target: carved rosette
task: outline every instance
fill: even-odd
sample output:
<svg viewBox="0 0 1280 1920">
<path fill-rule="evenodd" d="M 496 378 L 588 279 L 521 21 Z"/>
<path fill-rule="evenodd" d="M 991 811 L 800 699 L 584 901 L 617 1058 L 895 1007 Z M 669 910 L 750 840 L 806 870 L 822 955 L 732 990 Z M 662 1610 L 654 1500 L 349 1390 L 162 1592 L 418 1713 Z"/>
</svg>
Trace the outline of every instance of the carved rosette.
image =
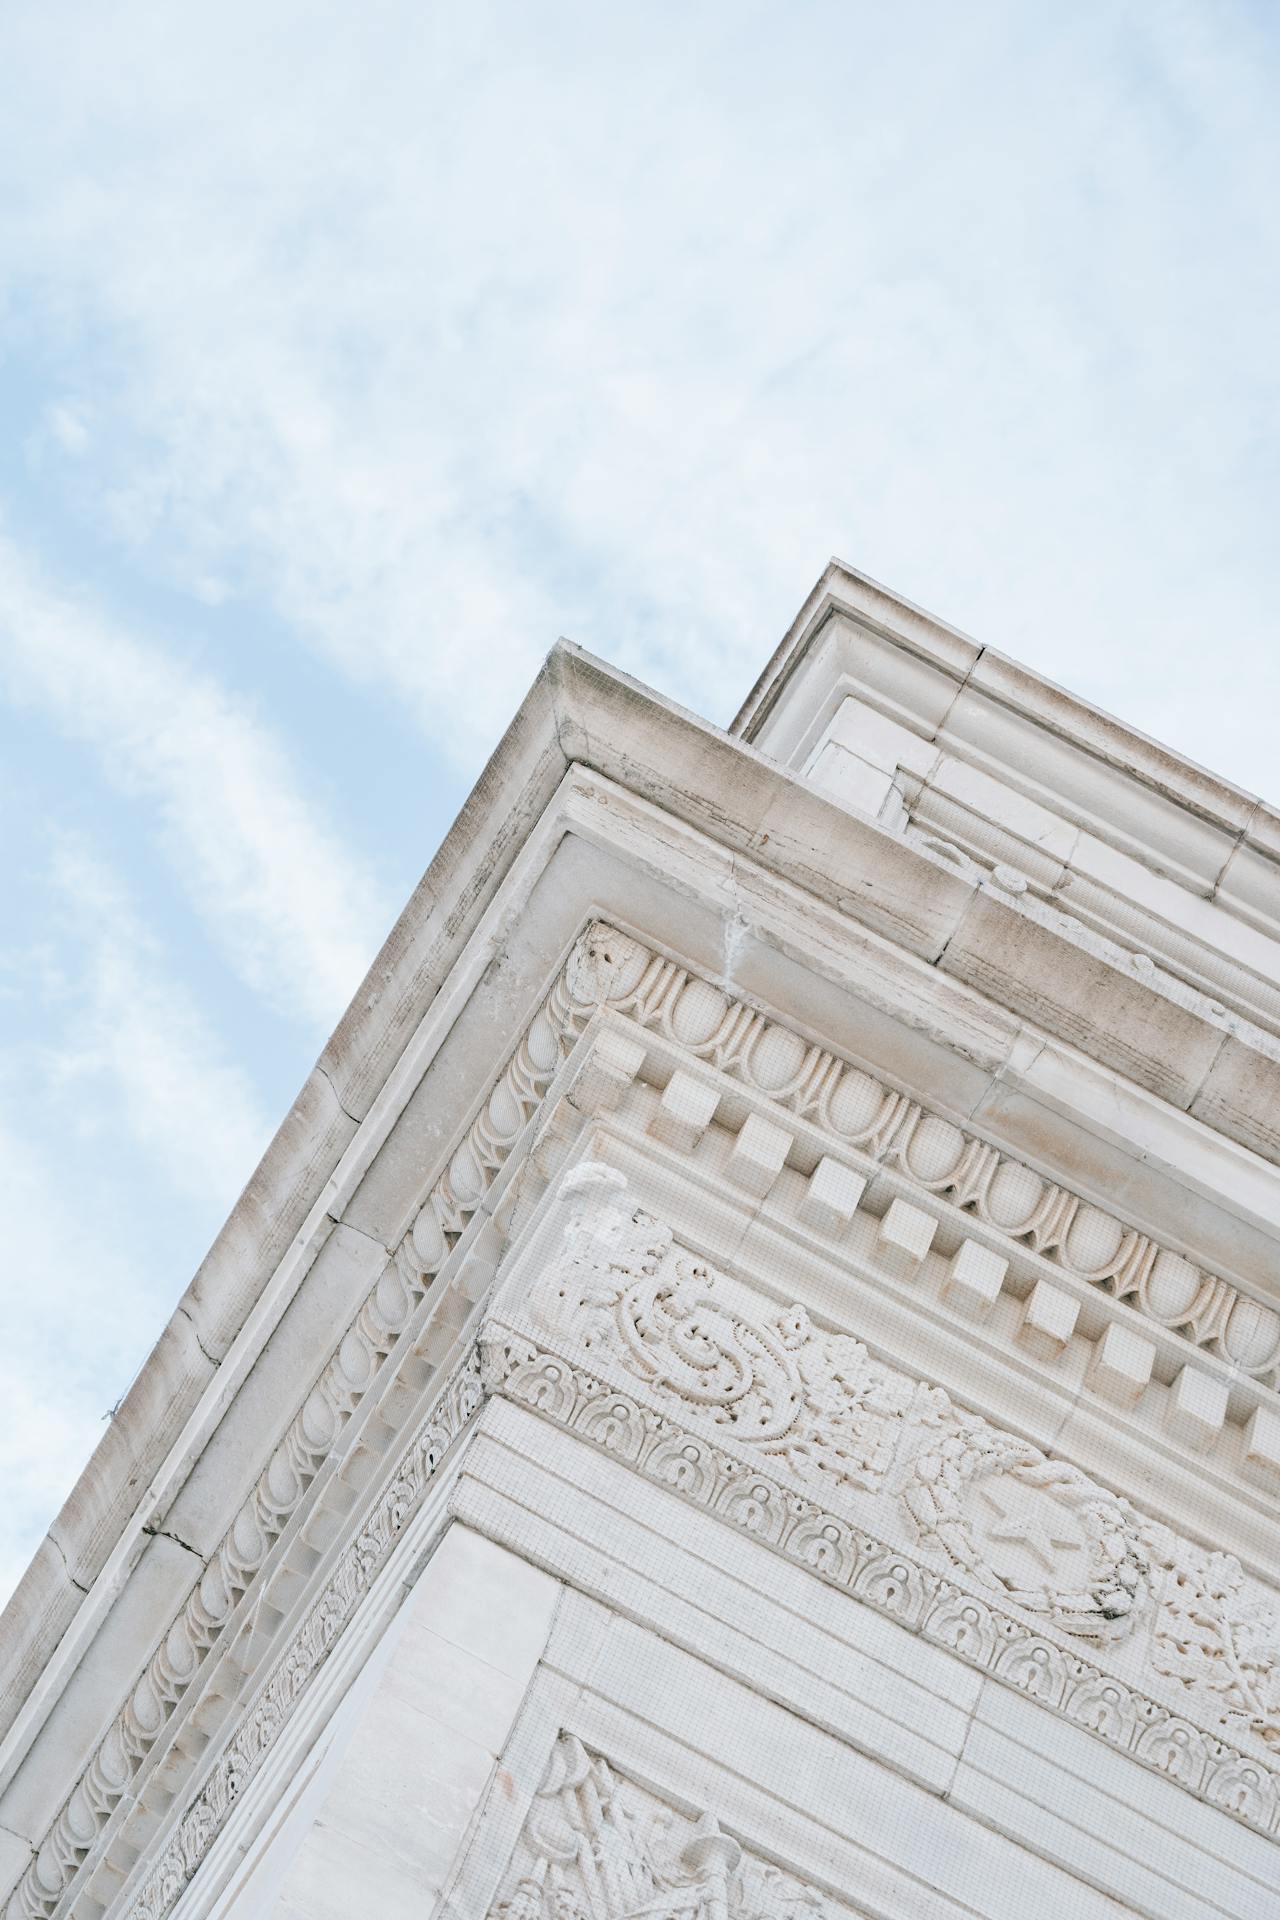
<svg viewBox="0 0 1280 1920">
<path fill-rule="evenodd" d="M 1147 1557 L 1127 1506 L 1074 1467 L 955 1409 L 944 1431 L 916 1453 L 902 1497 L 924 1543 L 945 1555 L 950 1562 L 1029 1613 L 1044 1615 L 1069 1633 L 1092 1639 L 1118 1639 L 1132 1628 L 1136 1606 L 1149 1590 Z"/>
</svg>

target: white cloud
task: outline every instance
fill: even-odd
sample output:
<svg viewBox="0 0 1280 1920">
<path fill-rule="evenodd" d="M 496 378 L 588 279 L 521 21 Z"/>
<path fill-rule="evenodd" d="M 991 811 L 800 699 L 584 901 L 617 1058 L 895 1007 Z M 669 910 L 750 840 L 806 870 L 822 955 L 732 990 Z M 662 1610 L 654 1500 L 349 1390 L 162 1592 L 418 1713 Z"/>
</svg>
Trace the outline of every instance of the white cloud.
<svg viewBox="0 0 1280 1920">
<path fill-rule="evenodd" d="M 197 911 L 248 983 L 328 1029 L 357 985 L 388 915 L 376 888 L 344 845 L 307 802 L 298 772 L 273 731 L 225 692 L 210 675 L 124 633 L 86 604 L 45 586 L 6 538 L 0 537 L 0 679 L 17 703 L 37 706 L 66 734 L 95 748 L 108 779 L 152 802 L 164 831 L 168 851 Z"/>
<path fill-rule="evenodd" d="M 135 1237 L 127 1233 L 127 1210 L 114 1206 L 109 1183 L 66 1150 L 51 1160 L 32 1142 L 29 1115 L 8 1101 L 0 1116 L 0 1189 L 4 1197 L 3 1269 L 0 1277 L 0 1476 L 7 1493 L 0 1514 L 0 1606 L 14 1585 L 102 1433 L 112 1403 L 125 1391 L 161 1320 L 153 1275 L 143 1275 Z"/>
<path fill-rule="evenodd" d="M 228 1211 L 270 1138 L 271 1126 L 244 1068 L 233 1063 L 191 997 L 171 977 L 163 952 L 140 920 L 117 877 L 85 841 L 55 837 L 42 864 L 45 910 L 42 942 L 36 951 L 0 950 L 0 978 L 21 992 L 25 1017 L 6 1048 L 0 1075 L 0 1406 L 0 1482 L 7 1490 L 0 1522 L 0 1606 L 98 1440 L 110 1405 L 124 1393 L 217 1221 Z"/>
<path fill-rule="evenodd" d="M 1267 184 L 1280 158 L 1271 98 L 1275 54 L 1247 9 L 1082 7 L 1030 18 L 1020 5 L 650 9 L 641 23 L 580 6 L 338 9 L 228 5 L 209 24 L 139 3 L 95 18 L 76 9 L 77 66 L 65 69 L 66 23 L 55 6 L 9 24 L 9 69 L 26 77 L 6 137 L 15 194 L 0 245 L 78 340 L 106 339 L 114 431 L 98 477 L 113 527 L 196 592 L 211 577 L 264 597 L 355 675 L 389 684 L 465 763 L 489 746 L 550 640 L 564 630 L 722 715 L 731 709 L 831 549 L 1135 719 L 1259 780 L 1271 765 L 1264 701 L 1243 721 L 1223 666 L 1263 675 L 1277 572 L 1265 448 L 1277 424 L 1272 342 L 1278 287 Z"/>
<path fill-rule="evenodd" d="M 64 451 L 74 456 L 82 454 L 89 444 L 90 434 L 88 425 L 82 411 L 72 403 L 60 402 L 51 406 L 47 412 L 48 430 Z"/>
<path fill-rule="evenodd" d="M 1264 13 L 1242 4 L 1028 8 L 1015 0 L 761 7 L 346 6 L 228 0 L 215 12 L 49 0 L 0 18 L 3 319 L 51 391 L 42 434 L 74 457 L 73 510 L 89 501 L 123 568 L 180 586 L 202 604 L 263 603 L 352 677 L 389 691 L 437 749 L 475 767 L 555 635 L 564 631 L 715 715 L 730 714 L 831 550 L 1224 772 L 1274 793 L 1279 405 L 1274 340 L 1280 293 L 1271 187 L 1280 166 L 1276 40 Z M 372 951 L 387 909 L 281 742 L 287 713 L 266 724 L 172 642 L 140 639 L 43 579 L 0 539 L 0 678 L 153 809 L 189 894 L 245 980 L 329 1027 Z M 78 1022 L 41 1045 L 98 1129 L 111 1112 L 177 1192 L 198 1182 L 202 1138 L 229 1189 L 261 1126 L 254 1099 L 174 984 L 113 883 L 64 852 L 56 877 L 86 902 L 78 966 L 59 948 Z M 11 1266 L 50 1295 L 74 1284 L 100 1235 L 41 1238 L 63 1198 L 11 1130 L 0 1142 Z M 114 1255 L 103 1280 L 138 1301 L 137 1281 Z M 52 1406 L 69 1390 L 54 1347 L 45 1357 Z M 0 1349 L 0 1393 L 29 1376 Z M 67 1433 L 95 1398 L 65 1399 Z M 95 1303 L 68 1293 L 93 1338 Z"/>
<path fill-rule="evenodd" d="M 54 922 L 69 934 L 78 977 L 60 997 L 58 1033 L 36 1052 L 40 1068 L 80 1132 L 112 1140 L 121 1125 L 169 1185 L 217 1211 L 229 1209 L 267 1145 L 272 1129 L 243 1066 L 233 1065 L 190 995 L 179 985 L 113 874 L 86 845 L 63 838 L 55 843 L 48 869 Z"/>
</svg>

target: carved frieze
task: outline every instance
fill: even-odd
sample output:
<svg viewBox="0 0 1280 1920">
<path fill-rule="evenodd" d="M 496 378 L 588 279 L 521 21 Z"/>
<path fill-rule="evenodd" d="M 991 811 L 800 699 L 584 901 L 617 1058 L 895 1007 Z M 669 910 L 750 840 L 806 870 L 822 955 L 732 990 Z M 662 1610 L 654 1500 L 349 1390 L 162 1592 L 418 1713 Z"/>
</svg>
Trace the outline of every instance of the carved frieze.
<svg viewBox="0 0 1280 1920">
<path fill-rule="evenodd" d="M 1156 1671 L 1179 1681 L 1200 1700 L 1218 1699 L 1225 1723 L 1247 1725 L 1270 1746 L 1280 1751 L 1280 1611 L 1273 1596 L 1259 1592 L 1233 1555 L 1205 1550 L 1150 1519 L 1143 1524 L 1144 1540 L 1159 1575 L 1151 1658 Z"/>
<path fill-rule="evenodd" d="M 815 1327 L 801 1307 L 777 1310 L 682 1250 L 666 1228 L 631 1205 L 608 1169 L 578 1168 L 562 1251 L 520 1304 L 500 1301 L 485 1339 L 490 1384 L 584 1432 L 695 1498 L 715 1486 L 709 1505 L 770 1538 L 793 1538 L 801 1493 L 823 1503 L 813 1548 L 826 1563 L 840 1561 L 845 1519 L 880 1530 L 888 1547 L 910 1544 L 917 1556 L 1075 1640 L 1124 1648 L 1124 1670 L 1176 1680 L 1194 1711 L 1223 1732 L 1248 1733 L 1280 1751 L 1280 1669 L 1273 1598 L 1225 1555 L 1203 1553 L 1087 1475 L 959 1405 L 941 1389 L 873 1359 L 859 1339 Z M 610 1392 L 609 1381 L 631 1383 L 646 1405 Z M 522 1324 L 536 1337 L 521 1345 Z"/>
<path fill-rule="evenodd" d="M 740 1454 L 530 1341 L 494 1328 L 485 1347 L 485 1373 L 490 1387 L 558 1424 L 785 1557 L 1042 1705 L 1263 1833 L 1280 1836 L 1280 1774 L 1129 1681 L 1060 1643 L 972 1587 L 962 1587 L 916 1554 L 862 1529 L 833 1505 L 825 1505 L 744 1462 Z M 1228 1716 L 1214 1714 L 1224 1730 Z"/>
<path fill-rule="evenodd" d="M 573 1175 L 572 1195 L 590 1192 L 595 1204 L 573 1212 L 556 1268 L 529 1293 L 528 1317 L 562 1351 L 601 1363 L 611 1360 L 681 1419 L 699 1416 L 728 1443 L 787 1469 L 803 1484 L 877 1493 L 890 1488 L 920 1541 L 978 1580 L 1074 1634 L 1096 1639 L 1118 1639 L 1132 1626 L 1136 1601 L 1147 1592 L 1147 1558 L 1127 1504 L 1080 1472 L 957 1405 L 942 1389 L 872 1359 L 863 1343 L 850 1335 L 816 1329 L 804 1308 L 746 1310 L 711 1269 L 676 1245 L 669 1230 L 626 1203 L 608 1169 L 585 1168 Z"/>
<path fill-rule="evenodd" d="M 490 1920 L 681 1920 L 839 1920 L 854 1910 L 802 1879 L 761 1858 L 723 1830 L 713 1811 L 684 1812 L 623 1776 L 574 1737 L 564 1734 L 556 1743 Z"/>
</svg>

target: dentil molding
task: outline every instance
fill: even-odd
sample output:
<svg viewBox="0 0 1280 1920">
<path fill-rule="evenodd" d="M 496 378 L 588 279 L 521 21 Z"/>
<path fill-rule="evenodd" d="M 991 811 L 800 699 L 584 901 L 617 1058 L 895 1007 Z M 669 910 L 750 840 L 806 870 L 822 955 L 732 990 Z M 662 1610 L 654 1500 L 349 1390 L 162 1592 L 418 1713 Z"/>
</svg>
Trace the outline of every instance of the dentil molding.
<svg viewBox="0 0 1280 1920">
<path fill-rule="evenodd" d="M 1280 1777 L 1262 1756 L 1280 1749 L 1280 1634 L 1274 1597 L 1227 1555 L 1204 1551 L 1077 1470 L 960 1406 L 945 1391 L 874 1360 L 853 1335 L 819 1331 L 800 1307 L 778 1311 L 683 1251 L 665 1226 L 627 1202 L 624 1179 L 612 1168 L 578 1166 L 564 1183 L 562 1247 L 526 1288 L 518 1262 L 481 1335 L 487 1386 L 575 1433 L 1049 1707 L 1268 1834 L 1280 1831 Z"/>
<path fill-rule="evenodd" d="M 833 1137 L 1056 1263 L 1188 1341 L 1222 1357 L 1266 1394 L 1280 1370 L 1280 1314 L 1040 1175 L 616 928 L 594 922 L 579 938 L 521 1041 L 430 1190 L 354 1322 L 344 1332 L 225 1537 L 172 1622 L 5 1907 L 5 1920 L 54 1920 L 149 1758 L 241 1604 L 273 1564 L 273 1551 L 395 1347 L 594 1013 L 607 1007 L 830 1132 Z M 1229 1712 L 1263 1723 L 1275 1707 L 1273 1670 L 1258 1655 L 1272 1628 L 1241 1588 L 1238 1566 L 1226 1555 L 1209 1555 L 1195 1572 L 1185 1550 L 1174 1583 L 1160 1669 L 1223 1697 Z M 978 1566 L 977 1540 L 1005 1547 L 1023 1595 L 1032 1593 L 1036 1552 L 1056 1551 L 1050 1531 L 1000 1543 L 995 1533 L 1037 1524 L 1003 1512 L 1013 1488 L 1031 1485 L 1028 1462 L 989 1455 L 981 1470 L 945 1458 L 930 1492 L 917 1495 L 921 1513 L 937 1499 L 935 1538 L 959 1548 L 957 1566 Z M 1123 1615 L 1131 1549 L 1080 1477 L 1059 1463 L 1037 1493 L 1052 1506 L 1062 1538 L 1081 1536 L 1088 1569 L 1123 1540 L 1114 1579 L 1089 1590 L 1106 1598 L 1091 1616 Z M 1205 1656 L 1204 1595 L 1213 1598 L 1213 1619 L 1233 1622 L 1222 1659 Z M 959 1496 L 973 1482 L 972 1508 Z"/>
</svg>

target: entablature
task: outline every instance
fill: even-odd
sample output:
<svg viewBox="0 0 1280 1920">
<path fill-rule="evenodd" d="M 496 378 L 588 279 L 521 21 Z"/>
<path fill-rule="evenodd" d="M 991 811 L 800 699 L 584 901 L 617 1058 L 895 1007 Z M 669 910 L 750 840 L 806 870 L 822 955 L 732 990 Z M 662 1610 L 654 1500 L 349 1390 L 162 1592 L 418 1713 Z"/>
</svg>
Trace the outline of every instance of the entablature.
<svg viewBox="0 0 1280 1920">
<path fill-rule="evenodd" d="M 618 1168 L 594 1159 L 570 1168 L 539 1228 L 508 1267 L 480 1338 L 489 1386 L 829 1580 L 1076 1720 L 1098 1736 L 1200 1788 L 1220 1778 L 1215 1800 L 1270 1833 L 1280 1824 L 1280 1781 L 1264 1758 L 1280 1743 L 1280 1707 L 1270 1646 L 1277 1596 L 1213 1553 L 1205 1553 L 1067 1461 L 968 1411 L 934 1383 L 876 1359 L 864 1341 L 754 1290 L 681 1245 L 668 1225 L 635 1203 Z M 1222 1741 L 1234 1738 L 1259 1759 L 1224 1758 Z"/>
<path fill-rule="evenodd" d="M 496 853 L 452 850 L 437 889 L 371 974 L 365 1010 L 385 998 L 386 1021 L 373 1037 L 354 1014 L 329 1050 L 274 1184 L 264 1175 L 219 1257 L 180 1312 L 193 1349 L 187 1373 L 154 1369 L 134 1422 L 170 1388 L 176 1413 L 160 1437 L 133 1434 L 68 1516 L 59 1539 L 88 1597 L 67 1590 L 21 1652 L 34 1680 L 4 1758 L 36 1860 L 8 1912 L 24 1920 L 112 1909 L 140 1851 L 181 1814 L 190 1782 L 264 1682 L 374 1494 L 393 1481 L 407 1424 L 423 1417 L 465 1348 L 496 1263 L 587 1126 L 608 1130 L 620 1159 L 711 1253 L 716 1207 L 749 1284 L 769 1293 L 799 1271 L 822 1315 L 855 1296 L 877 1315 L 872 1345 L 929 1361 L 947 1391 L 988 1404 L 1035 1446 L 1058 1445 L 1106 1482 L 1144 1479 L 1169 1515 L 1207 1484 L 1220 1496 L 1225 1546 L 1261 1566 L 1274 1450 L 1274 1328 L 1280 1173 L 1256 1153 L 1090 1054 L 999 1004 L 939 965 L 975 899 L 993 892 L 936 851 L 862 820 L 753 753 L 565 649 L 518 744 L 519 792 L 478 801 L 467 834 L 504 823 Z M 1065 939 L 1027 958 L 1031 976 L 1070 953 Z M 1182 1044 L 1157 1030 L 1148 1065 Z M 103 1622 L 121 1629 L 109 1662 Z M 648 968 L 655 998 L 635 997 Z"/>
</svg>

